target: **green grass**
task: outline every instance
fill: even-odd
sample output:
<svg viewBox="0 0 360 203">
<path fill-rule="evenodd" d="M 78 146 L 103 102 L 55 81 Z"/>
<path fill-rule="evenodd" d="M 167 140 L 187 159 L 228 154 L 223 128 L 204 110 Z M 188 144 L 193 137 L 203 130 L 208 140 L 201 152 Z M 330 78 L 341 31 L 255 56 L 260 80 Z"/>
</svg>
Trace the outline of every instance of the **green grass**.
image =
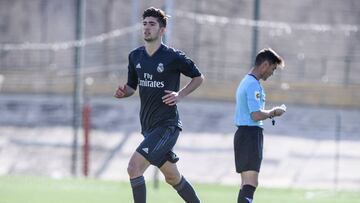
<svg viewBox="0 0 360 203">
<path fill-rule="evenodd" d="M 132 203 L 132 195 L 129 183 L 123 182 L 77 179 L 54 180 L 48 178 L 3 176 L 0 179 L 0 203 L 96 203 Z M 342 191 L 336 193 L 332 191 L 314 190 L 275 189 L 262 188 L 260 187 L 256 193 L 255 203 L 279 203 L 277 202 L 291 203 L 360 203 L 360 191 Z M 234 186 L 227 186 L 211 184 L 193 184 L 203 203 L 227 203 L 236 202 L 238 187 Z M 158 189 L 154 189 L 152 183 L 147 183 L 148 203 L 184 203 L 173 188 L 162 182 Z"/>
</svg>

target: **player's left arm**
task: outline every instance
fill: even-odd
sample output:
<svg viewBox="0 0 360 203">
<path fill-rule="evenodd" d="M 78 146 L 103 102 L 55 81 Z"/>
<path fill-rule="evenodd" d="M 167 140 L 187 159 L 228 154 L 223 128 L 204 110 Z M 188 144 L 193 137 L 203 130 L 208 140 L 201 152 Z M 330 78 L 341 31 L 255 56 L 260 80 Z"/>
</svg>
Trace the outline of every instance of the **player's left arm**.
<svg viewBox="0 0 360 203">
<path fill-rule="evenodd" d="M 204 79 L 204 76 L 201 74 L 200 76 L 192 78 L 190 82 L 183 87 L 180 91 L 176 92 L 168 90 L 165 90 L 166 95 L 162 97 L 164 103 L 171 106 L 175 105 L 181 100 L 192 92 L 199 87 L 202 83 Z"/>
<path fill-rule="evenodd" d="M 185 97 L 195 90 L 196 89 L 201 85 L 204 79 L 204 76 L 201 74 L 200 76 L 192 78 L 190 82 L 181 89 L 178 93 L 178 97 L 181 99 Z"/>
</svg>

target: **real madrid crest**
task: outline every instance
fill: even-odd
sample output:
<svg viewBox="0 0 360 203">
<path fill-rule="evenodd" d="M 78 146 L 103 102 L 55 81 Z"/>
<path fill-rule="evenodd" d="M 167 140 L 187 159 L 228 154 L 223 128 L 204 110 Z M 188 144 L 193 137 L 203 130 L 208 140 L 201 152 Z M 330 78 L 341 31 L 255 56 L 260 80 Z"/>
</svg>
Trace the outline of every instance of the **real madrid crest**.
<svg viewBox="0 0 360 203">
<path fill-rule="evenodd" d="M 159 63 L 157 67 L 157 71 L 160 73 L 162 73 L 164 70 L 164 65 L 161 63 Z"/>
</svg>

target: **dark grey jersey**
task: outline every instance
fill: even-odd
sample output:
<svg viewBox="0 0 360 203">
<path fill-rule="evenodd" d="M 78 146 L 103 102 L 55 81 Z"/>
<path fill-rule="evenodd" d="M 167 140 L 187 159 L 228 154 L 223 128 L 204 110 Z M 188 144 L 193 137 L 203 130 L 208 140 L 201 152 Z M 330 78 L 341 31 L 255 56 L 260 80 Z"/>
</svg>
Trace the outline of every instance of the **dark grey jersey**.
<svg viewBox="0 0 360 203">
<path fill-rule="evenodd" d="M 127 85 L 136 90 L 138 85 L 141 103 L 140 112 L 140 120 L 143 134 L 149 130 L 157 126 L 174 125 L 182 128 L 176 105 L 170 106 L 163 103 L 162 98 L 165 94 L 165 90 L 175 91 L 175 92 L 179 91 L 180 79 L 180 73 L 192 78 L 200 76 L 202 75 L 192 60 L 185 56 L 183 52 L 174 49 L 162 44 L 156 52 L 151 56 L 148 55 L 144 46 L 138 48 L 134 50 L 129 54 L 128 77 Z"/>
</svg>

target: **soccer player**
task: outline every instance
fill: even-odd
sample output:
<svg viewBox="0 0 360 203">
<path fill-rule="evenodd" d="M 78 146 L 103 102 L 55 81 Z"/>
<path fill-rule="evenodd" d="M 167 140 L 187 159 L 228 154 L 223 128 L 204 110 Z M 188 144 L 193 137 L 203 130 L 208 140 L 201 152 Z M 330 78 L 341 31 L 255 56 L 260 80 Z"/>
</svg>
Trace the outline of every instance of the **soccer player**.
<svg viewBox="0 0 360 203">
<path fill-rule="evenodd" d="M 177 103 L 190 93 L 200 86 L 204 78 L 193 61 L 182 52 L 169 47 L 162 43 L 162 38 L 166 28 L 168 17 L 163 10 L 151 7 L 144 11 L 142 16 L 143 34 L 145 45 L 134 50 L 129 54 L 128 75 L 128 79 L 127 84 L 118 87 L 114 95 L 117 98 L 121 98 L 128 97 L 134 94 L 138 85 L 141 103 L 140 112 L 141 131 L 144 137 L 144 139 L 136 149 L 129 161 L 128 168 L 128 172 L 133 193 L 134 203 L 146 203 L 146 190 L 145 181 L 143 175 L 146 169 L 151 165 L 158 167 L 165 177 L 167 183 L 173 186 L 180 196 L 188 203 L 199 203 L 200 201 L 192 186 L 180 173 L 176 164 L 178 158 L 172 150 L 177 140 L 182 127 L 177 108 Z M 179 90 L 180 74 L 183 74 L 191 79 L 189 83 Z"/>
<path fill-rule="evenodd" d="M 278 67 L 284 67 L 284 61 L 276 52 L 269 48 L 261 50 L 257 55 L 255 60 L 255 64 L 248 74 L 244 76 L 238 87 L 236 94 L 235 124 L 238 128 L 234 137 L 234 148 L 236 172 L 241 174 L 241 185 L 237 202 L 240 203 L 251 203 L 253 200 L 254 193 L 258 184 L 258 177 L 262 160 L 263 142 L 263 120 L 274 117 L 281 116 L 285 111 L 285 105 L 276 107 L 269 110 L 265 110 L 265 92 L 260 82 L 260 80 L 266 81 Z"/>
</svg>

